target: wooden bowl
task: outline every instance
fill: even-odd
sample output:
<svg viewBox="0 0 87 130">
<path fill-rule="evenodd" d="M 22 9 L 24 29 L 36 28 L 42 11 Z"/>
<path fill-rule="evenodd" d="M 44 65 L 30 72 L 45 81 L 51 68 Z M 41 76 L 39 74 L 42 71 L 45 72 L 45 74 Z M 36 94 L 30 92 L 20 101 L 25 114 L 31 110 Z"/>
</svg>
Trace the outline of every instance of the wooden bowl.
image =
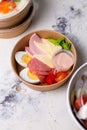
<svg viewBox="0 0 87 130">
<path fill-rule="evenodd" d="M 54 31 L 50 30 L 40 30 L 38 31 L 32 32 L 28 34 L 28 35 L 24 37 L 19 41 L 17 43 L 14 47 L 11 54 L 11 62 L 12 68 L 18 79 L 20 80 L 29 87 L 35 90 L 43 91 L 47 91 L 55 89 L 59 87 L 65 83 L 65 82 L 70 76 L 74 70 L 76 65 L 77 59 L 76 50 L 72 42 L 66 37 L 64 35 Z M 29 44 L 29 40 L 32 34 L 33 34 L 35 33 L 41 37 L 44 38 L 50 38 L 57 39 L 61 37 L 65 37 L 67 42 L 71 43 L 71 49 L 74 56 L 74 64 L 68 76 L 63 80 L 58 83 L 57 83 L 50 85 L 40 85 L 42 84 L 36 85 L 32 84 L 27 82 L 20 77 L 19 76 L 19 72 L 21 68 L 17 63 L 15 60 L 15 54 L 17 51 L 21 51 L 24 50 L 25 46 L 27 46 Z"/>
<path fill-rule="evenodd" d="M 15 11 L 13 12 L 15 13 L 8 13 L 7 15 L 3 15 L 3 17 L 0 17 L 0 29 L 7 28 L 11 27 L 12 26 L 16 25 L 22 21 L 26 16 L 29 10 L 31 4 L 31 0 L 27 0 L 25 3 L 19 10 Z"/>
<path fill-rule="evenodd" d="M 34 13 L 34 8 L 32 4 L 27 15 L 22 21 L 21 23 L 17 25 L 10 28 L 2 29 L 0 29 L 0 38 L 12 38 L 17 36 L 23 33 L 29 26 L 33 17 Z"/>
</svg>

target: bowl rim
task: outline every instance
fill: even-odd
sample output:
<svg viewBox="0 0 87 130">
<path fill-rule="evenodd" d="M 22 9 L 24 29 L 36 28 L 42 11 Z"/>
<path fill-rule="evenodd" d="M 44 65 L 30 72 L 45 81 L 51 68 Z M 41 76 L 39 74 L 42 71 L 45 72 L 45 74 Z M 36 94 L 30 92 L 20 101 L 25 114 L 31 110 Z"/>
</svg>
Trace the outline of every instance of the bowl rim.
<svg viewBox="0 0 87 130">
<path fill-rule="evenodd" d="M 76 123 L 78 127 L 79 125 L 79 127 L 81 130 L 85 130 L 86 129 L 82 127 L 82 126 L 78 121 L 74 115 L 72 111 L 72 109 L 70 103 L 70 93 L 71 85 L 74 79 L 80 70 L 81 70 L 85 67 L 87 66 L 87 62 L 84 63 L 75 71 L 70 80 L 68 84 L 67 93 L 67 107 L 71 116 Z"/>
<path fill-rule="evenodd" d="M 22 11 L 26 9 L 26 6 L 30 3 L 31 3 L 32 0 L 27 0 L 22 7 L 18 10 L 14 12 L 9 13 L 5 15 L 2 17 L 0 17 L 0 21 L 6 20 L 17 15 L 18 14 Z"/>
<path fill-rule="evenodd" d="M 19 76 L 15 71 L 14 67 L 13 66 L 12 59 L 13 53 L 18 43 L 23 40 L 23 39 L 29 35 L 31 35 L 35 33 L 47 31 L 51 31 L 50 32 L 59 34 L 59 35 L 64 37 L 70 42 L 73 47 L 75 51 L 74 53 L 75 57 L 75 62 L 73 67 L 71 71 L 68 76 L 61 81 L 60 80 L 59 84 L 60 84 L 65 81 L 70 77 L 74 70 L 76 66 L 77 62 L 77 54 L 76 49 L 74 45 L 70 39 L 68 37 L 57 31 L 52 30 L 48 29 L 43 29 L 41 30 L 37 30 L 29 32 L 28 34 L 23 37 L 18 41 L 17 42 L 13 48 L 11 54 L 11 64 L 12 68 L 18 79 L 22 81 L 23 83 L 28 84 L 32 87 L 33 86 L 35 86 L 37 88 L 41 88 L 42 85 L 38 85 L 34 85 L 25 81 L 20 77 Z M 50 85 L 43 85 L 45 88 L 52 88 L 50 87 L 55 84 Z M 58 83 L 54 83 L 56 84 L 54 85 L 57 85 Z M 39 91 L 41 91 L 40 89 Z"/>
</svg>

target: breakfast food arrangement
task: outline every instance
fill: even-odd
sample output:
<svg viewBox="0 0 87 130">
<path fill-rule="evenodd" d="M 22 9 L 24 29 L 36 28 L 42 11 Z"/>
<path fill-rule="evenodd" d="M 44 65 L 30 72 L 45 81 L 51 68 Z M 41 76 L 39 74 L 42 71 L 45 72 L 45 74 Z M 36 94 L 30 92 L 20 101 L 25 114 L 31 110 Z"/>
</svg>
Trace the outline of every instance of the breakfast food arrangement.
<svg viewBox="0 0 87 130">
<path fill-rule="evenodd" d="M 25 46 L 25 47 L 24 51 L 19 51 L 15 53 L 15 59 L 19 65 L 23 66 L 24 68 L 23 70 L 19 72 L 19 76 L 28 82 L 32 83 L 33 84 L 38 84 L 38 83 L 51 85 L 52 84 L 59 82 L 60 82 L 65 78 L 67 77 L 74 63 L 74 56 L 71 50 L 71 44 L 65 41 L 67 40 L 63 37 L 59 38 L 60 39 L 55 39 L 47 38 L 47 39 L 39 37 L 35 32 L 30 38 L 29 41 L 29 46 Z"/>
<path fill-rule="evenodd" d="M 24 32 L 29 26 L 33 17 L 34 13 L 34 5 L 32 0 L 1 0 L 0 3 L 0 38 L 12 38 L 17 36 Z"/>
<path fill-rule="evenodd" d="M 23 1 L 25 0 L 1 0 L 0 3 L 0 18 L 8 16 L 8 18 L 10 14 L 11 15 L 14 13 L 18 12 L 23 6 L 24 4 L 25 6 L 25 1 L 27 4 L 27 0 Z"/>
<path fill-rule="evenodd" d="M 16 8 L 21 0 L 1 0 L 0 3 L 0 14 L 6 14 L 12 12 L 15 8 L 16 10 Z"/>
</svg>

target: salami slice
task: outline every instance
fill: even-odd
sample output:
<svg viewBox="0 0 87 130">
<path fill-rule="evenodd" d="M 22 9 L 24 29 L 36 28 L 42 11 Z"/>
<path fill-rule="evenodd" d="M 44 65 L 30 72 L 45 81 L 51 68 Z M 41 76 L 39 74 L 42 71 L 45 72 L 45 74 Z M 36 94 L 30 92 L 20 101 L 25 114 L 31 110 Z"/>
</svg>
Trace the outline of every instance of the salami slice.
<svg viewBox="0 0 87 130">
<path fill-rule="evenodd" d="M 28 66 L 30 70 L 30 71 L 34 72 L 37 71 L 35 72 L 39 71 L 38 72 L 40 71 L 45 72 L 43 71 L 47 72 L 51 71 L 52 68 L 51 68 L 37 59 L 35 58 L 33 58 L 28 64 Z"/>
<path fill-rule="evenodd" d="M 46 76 L 50 73 L 51 73 L 53 69 L 51 68 L 47 65 L 35 58 L 33 58 L 28 64 L 28 66 L 27 66 L 32 73 L 37 74 L 42 84 L 43 82 L 44 84 Z"/>
</svg>

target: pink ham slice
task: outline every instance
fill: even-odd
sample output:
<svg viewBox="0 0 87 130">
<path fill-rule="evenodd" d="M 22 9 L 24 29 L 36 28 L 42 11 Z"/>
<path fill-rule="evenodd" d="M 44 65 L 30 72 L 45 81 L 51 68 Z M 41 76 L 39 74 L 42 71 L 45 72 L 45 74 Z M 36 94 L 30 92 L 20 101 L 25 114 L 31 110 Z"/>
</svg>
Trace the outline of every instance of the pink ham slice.
<svg viewBox="0 0 87 130">
<path fill-rule="evenodd" d="M 32 51 L 29 47 L 25 47 L 25 51 L 29 53 L 29 55 L 33 56 L 33 52 Z"/>
<path fill-rule="evenodd" d="M 26 48 L 26 49 L 30 54 L 32 51 L 32 55 L 37 54 L 43 54 L 45 53 L 41 51 L 35 44 L 35 43 L 39 43 L 43 44 L 42 40 L 35 32 L 30 38 L 29 43 L 29 47 Z M 28 48 L 29 48 L 29 49 L 28 50 Z"/>
<path fill-rule="evenodd" d="M 37 59 L 35 58 L 33 58 L 28 64 L 28 68 L 29 68 L 31 72 L 37 74 L 41 82 L 43 82 L 47 74 L 48 75 L 52 70 L 52 68 L 51 68 Z"/>
</svg>

